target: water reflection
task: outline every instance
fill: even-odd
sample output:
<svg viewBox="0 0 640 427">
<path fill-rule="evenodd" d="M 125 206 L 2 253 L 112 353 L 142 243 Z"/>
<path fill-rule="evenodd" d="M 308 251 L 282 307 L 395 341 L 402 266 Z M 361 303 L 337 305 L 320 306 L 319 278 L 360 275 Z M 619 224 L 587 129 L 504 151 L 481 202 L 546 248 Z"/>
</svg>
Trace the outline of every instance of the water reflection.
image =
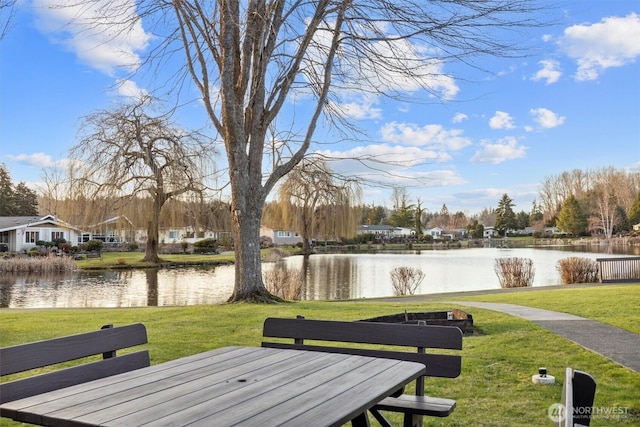
<svg viewBox="0 0 640 427">
<path fill-rule="evenodd" d="M 559 284 L 560 278 L 556 267 L 558 260 L 572 256 L 591 258 L 622 256 L 616 250 L 608 254 L 585 252 L 556 247 L 543 250 L 527 248 L 499 249 L 495 248 L 416 251 L 376 254 L 340 254 L 285 258 L 277 267 L 304 271 L 303 300 L 332 300 L 379 297 L 394 295 L 390 272 L 396 267 L 409 266 L 421 269 L 427 275 L 417 291 L 423 294 L 491 289 L 499 289 L 499 282 L 494 270 L 495 259 L 501 257 L 520 257 L 532 259 L 535 270 L 534 286 Z M 133 270 L 92 273 L 73 273 L 38 275 L 0 275 L 0 307 L 21 308 L 180 306 L 220 303 L 226 301 L 233 292 L 234 266 L 217 266 L 219 267 Z M 273 268 L 274 264 L 264 264 L 263 269 Z"/>
</svg>

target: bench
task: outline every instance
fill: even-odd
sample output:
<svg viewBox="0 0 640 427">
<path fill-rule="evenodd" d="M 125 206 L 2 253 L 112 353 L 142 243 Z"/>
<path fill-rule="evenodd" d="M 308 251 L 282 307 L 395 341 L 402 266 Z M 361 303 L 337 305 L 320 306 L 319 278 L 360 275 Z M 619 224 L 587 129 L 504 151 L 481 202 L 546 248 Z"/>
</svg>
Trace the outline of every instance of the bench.
<svg viewBox="0 0 640 427">
<path fill-rule="evenodd" d="M 104 325 L 101 330 L 8 347 L 0 348 L 0 376 L 5 376 L 97 355 L 101 355 L 102 359 L 51 372 L 6 382 L 0 384 L 0 404 L 67 387 L 137 369 L 150 366 L 149 350 L 144 350 L 117 356 L 115 351 L 148 343 L 145 325 L 139 323 L 118 327 Z"/>
<path fill-rule="evenodd" d="M 565 377 L 562 393 L 562 405 L 561 409 L 564 413 L 558 414 L 558 427 L 567 427 L 590 426 L 591 414 L 595 395 L 596 383 L 594 379 L 590 374 L 570 368 L 566 368 Z"/>
<path fill-rule="evenodd" d="M 382 426 L 392 426 L 380 411 L 400 412 L 404 414 L 404 426 L 419 426 L 423 416 L 445 417 L 451 414 L 456 405 L 455 400 L 426 396 L 424 392 L 424 377 L 454 378 L 459 376 L 461 371 L 461 356 L 456 354 L 446 354 L 426 353 L 426 349 L 438 349 L 461 350 L 463 334 L 458 327 L 399 324 L 372 322 L 355 322 L 308 320 L 300 316 L 295 319 L 269 318 L 265 320 L 263 328 L 263 337 L 293 339 L 294 343 L 270 340 L 261 342 L 263 347 L 282 348 L 352 354 L 417 362 L 424 364 L 427 372 L 416 380 L 416 395 L 403 394 L 405 390 L 398 390 L 393 396 L 385 398 L 374 407 L 370 411 Z M 369 344 L 376 345 L 378 348 L 369 348 L 327 345 L 326 342 Z M 381 349 L 379 345 L 395 347 Z M 405 347 L 402 352 L 397 347 Z M 412 351 L 406 351 L 408 347 L 412 347 Z"/>
</svg>

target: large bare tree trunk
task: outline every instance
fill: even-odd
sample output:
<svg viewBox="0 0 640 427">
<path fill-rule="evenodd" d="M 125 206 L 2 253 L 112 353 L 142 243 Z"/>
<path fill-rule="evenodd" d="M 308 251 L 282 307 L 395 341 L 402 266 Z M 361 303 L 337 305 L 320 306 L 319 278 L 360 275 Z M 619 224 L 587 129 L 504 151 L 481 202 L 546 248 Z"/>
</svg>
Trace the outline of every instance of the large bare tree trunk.
<svg viewBox="0 0 640 427">
<path fill-rule="evenodd" d="M 243 185 L 235 184 L 233 194 L 231 209 L 235 254 L 235 281 L 234 292 L 228 301 L 270 302 L 281 301 L 280 299 L 269 293 L 264 285 L 262 277 L 260 247 L 260 230 L 261 214 L 264 201 L 263 191 L 257 186 L 251 186 L 249 176 L 239 174 L 232 178 L 243 181 Z"/>
</svg>

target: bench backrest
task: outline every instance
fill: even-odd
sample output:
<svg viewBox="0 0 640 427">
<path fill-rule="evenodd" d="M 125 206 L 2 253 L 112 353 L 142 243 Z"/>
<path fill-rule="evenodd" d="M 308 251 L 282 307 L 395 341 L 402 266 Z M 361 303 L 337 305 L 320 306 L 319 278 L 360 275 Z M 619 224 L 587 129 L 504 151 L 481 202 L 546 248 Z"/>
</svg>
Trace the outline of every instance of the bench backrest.
<svg viewBox="0 0 640 427">
<path fill-rule="evenodd" d="M 426 349 L 438 349 L 461 350 L 463 333 L 458 327 L 370 322 L 355 322 L 308 320 L 299 316 L 297 319 L 269 318 L 264 321 L 263 336 L 270 338 L 286 338 L 293 339 L 294 343 L 266 341 L 262 343 L 263 347 L 285 348 L 353 354 L 376 357 L 381 357 L 423 363 L 426 367 L 426 376 L 454 378 L 461 374 L 461 355 L 426 353 Z M 308 343 L 309 340 L 331 342 L 354 343 L 405 347 L 404 352 L 394 349 L 381 349 L 346 347 L 339 347 L 323 343 L 317 344 Z M 419 394 L 423 388 L 423 382 L 419 380 L 417 388 Z M 408 352 L 406 347 L 412 347 Z"/>
<path fill-rule="evenodd" d="M 562 394 L 562 402 L 565 412 L 563 417 L 559 417 L 558 423 L 558 427 L 589 426 L 592 409 L 595 396 L 596 383 L 594 378 L 590 374 L 570 368 L 566 368 L 565 377 Z"/>
<path fill-rule="evenodd" d="M 0 384 L 0 403 L 11 401 L 109 376 L 149 366 L 150 362 L 148 349 L 116 357 L 116 351 L 122 349 L 148 343 L 145 325 L 139 323 L 115 328 L 106 324 L 101 330 L 97 331 L 2 348 L 0 348 L 0 377 L 95 355 L 102 355 L 102 360 Z"/>
</svg>

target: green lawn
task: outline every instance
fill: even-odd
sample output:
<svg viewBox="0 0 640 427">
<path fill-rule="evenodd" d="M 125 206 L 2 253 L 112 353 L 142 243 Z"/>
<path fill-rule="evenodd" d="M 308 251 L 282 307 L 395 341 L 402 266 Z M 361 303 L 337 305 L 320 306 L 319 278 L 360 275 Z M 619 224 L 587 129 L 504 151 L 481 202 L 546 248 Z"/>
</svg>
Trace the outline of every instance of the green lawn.
<svg viewBox="0 0 640 427">
<path fill-rule="evenodd" d="M 640 375 L 576 345 L 531 322 L 488 310 L 468 308 L 480 333 L 464 339 L 462 375 L 456 379 L 428 379 L 427 384 L 429 394 L 457 399 L 458 407 L 450 417 L 442 419 L 427 418 L 424 426 L 552 426 L 546 411 L 551 404 L 560 400 L 561 382 L 551 386 L 533 385 L 531 378 L 540 366 L 546 366 L 550 374 L 561 380 L 566 366 L 592 373 L 598 382 L 595 406 L 601 408 L 622 408 L 626 414 L 616 419 L 601 417 L 593 419 L 591 426 L 640 425 Z M 260 346 L 262 321 L 269 316 L 293 317 L 298 314 L 315 319 L 353 320 L 408 311 L 440 311 L 452 308 L 449 304 L 425 298 L 424 302 L 362 300 L 343 302 L 304 302 L 268 305 L 231 304 L 185 307 L 105 309 L 0 310 L 0 347 L 95 329 L 106 323 L 123 324 L 141 321 L 148 327 L 152 363 L 159 363 L 214 348 L 229 345 Z M 638 333 L 638 305 L 640 301 L 640 284 L 579 289 L 563 289 L 468 297 L 473 300 L 509 302 L 568 312 L 623 326 L 622 316 L 634 318 L 631 329 Z M 7 419 L 1 419 L 0 426 L 16 425 Z"/>
</svg>

